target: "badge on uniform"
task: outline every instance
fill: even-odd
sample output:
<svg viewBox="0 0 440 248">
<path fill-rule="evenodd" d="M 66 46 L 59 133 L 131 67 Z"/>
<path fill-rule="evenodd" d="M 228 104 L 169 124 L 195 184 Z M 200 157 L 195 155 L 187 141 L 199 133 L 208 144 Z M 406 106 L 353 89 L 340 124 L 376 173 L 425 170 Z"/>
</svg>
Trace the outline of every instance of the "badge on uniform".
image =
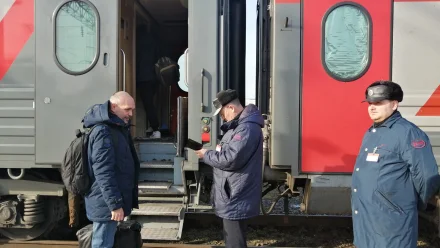
<svg viewBox="0 0 440 248">
<path fill-rule="evenodd" d="M 216 146 L 216 151 L 219 152 L 221 152 L 221 146 L 219 145 Z"/>
<path fill-rule="evenodd" d="M 375 162 L 377 162 L 379 158 L 379 154 L 372 153 L 368 153 L 366 161 Z"/>
<path fill-rule="evenodd" d="M 380 155 L 376 153 L 377 147 L 373 150 L 373 153 L 368 153 L 367 156 L 366 161 L 373 162 L 378 162 L 379 156 Z"/>
</svg>

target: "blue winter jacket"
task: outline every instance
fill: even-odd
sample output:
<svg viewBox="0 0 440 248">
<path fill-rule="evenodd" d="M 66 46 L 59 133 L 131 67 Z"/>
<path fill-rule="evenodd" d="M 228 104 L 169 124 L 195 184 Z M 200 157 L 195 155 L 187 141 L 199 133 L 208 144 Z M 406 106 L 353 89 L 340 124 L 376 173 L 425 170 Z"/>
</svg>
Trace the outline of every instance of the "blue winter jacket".
<svg viewBox="0 0 440 248">
<path fill-rule="evenodd" d="M 429 139 L 426 134 L 415 125 L 403 118 L 397 110 L 392 116 L 379 126 L 369 128 L 363 139 L 361 148 L 357 158 L 352 177 L 352 214 L 354 233 L 354 245 L 359 248 L 403 248 L 417 247 L 418 235 L 418 208 L 423 209 L 431 197 L 440 189 L 440 177 Z"/>
<path fill-rule="evenodd" d="M 221 148 L 220 151 L 209 150 L 204 154 L 203 162 L 213 167 L 214 179 L 212 194 L 213 203 L 215 208 L 216 215 L 222 218 L 230 220 L 238 220 L 250 218 L 259 215 L 262 186 L 262 177 L 263 137 L 261 128 L 265 125 L 262 115 L 255 105 L 250 104 L 244 109 L 239 118 L 223 124 L 221 128 L 225 133 L 220 143 Z"/>
<path fill-rule="evenodd" d="M 89 174 L 92 181 L 92 185 L 90 191 L 85 197 L 86 210 L 88 219 L 92 221 L 107 221 L 111 220 L 111 211 L 118 209 L 122 207 L 124 212 L 124 216 L 128 216 L 131 212 L 132 208 L 138 208 L 138 173 L 140 164 L 136 154 L 129 130 L 129 125 L 117 116 L 110 112 L 109 101 L 105 103 L 92 106 L 87 112 L 83 120 L 85 128 L 89 128 L 97 124 L 102 123 L 106 124 L 95 127 L 90 134 L 89 138 L 88 151 Z M 110 128 L 116 131 L 117 145 L 113 144 L 115 138 L 111 134 Z"/>
</svg>

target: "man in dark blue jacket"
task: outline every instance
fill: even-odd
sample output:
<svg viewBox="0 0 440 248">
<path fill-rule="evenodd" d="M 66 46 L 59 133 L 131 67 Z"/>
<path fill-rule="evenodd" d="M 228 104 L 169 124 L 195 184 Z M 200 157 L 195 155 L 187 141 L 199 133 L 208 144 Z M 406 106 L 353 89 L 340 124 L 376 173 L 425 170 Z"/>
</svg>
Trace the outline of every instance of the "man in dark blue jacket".
<svg viewBox="0 0 440 248">
<path fill-rule="evenodd" d="M 260 214 L 260 206 L 262 183 L 263 136 L 261 128 L 264 126 L 264 120 L 260 112 L 256 106 L 251 104 L 243 108 L 239 101 L 235 90 L 225 90 L 217 94 L 217 99 L 214 100 L 214 105 L 217 109 L 214 115 L 220 114 L 225 123 L 221 126 L 221 130 L 225 133 L 221 141 L 216 150 L 210 150 L 202 149 L 196 152 L 199 158 L 203 158 L 204 163 L 213 167 L 214 180 L 212 197 L 216 215 L 223 219 L 223 224 L 226 247 L 247 247 L 246 242 L 246 229 L 245 220 Z"/>
<path fill-rule="evenodd" d="M 416 247 L 418 236 L 418 209 L 424 209 L 429 199 L 440 189 L 440 178 L 437 165 L 428 136 L 415 125 L 402 117 L 398 110 L 398 104 L 403 98 L 403 91 L 398 84 L 388 81 L 379 81 L 370 85 L 365 92 L 366 100 L 369 104 L 368 112 L 374 123 L 366 132 L 357 158 L 352 177 L 352 214 L 354 233 L 354 245 L 359 248 L 388 247 L 386 248 Z"/>
<path fill-rule="evenodd" d="M 86 210 L 88 219 L 93 222 L 93 231 L 92 248 L 112 248 L 118 221 L 122 221 L 124 217 L 130 215 L 132 208 L 138 208 L 138 173 L 140 164 L 132 141 L 129 129 L 130 122 L 135 106 L 133 98 L 127 92 L 116 92 L 106 103 L 94 105 L 87 111 L 83 120 L 85 128 L 90 128 L 97 125 L 92 131 L 89 137 L 88 151 L 89 175 L 91 176 L 92 184 L 90 191 L 85 197 Z"/>
</svg>

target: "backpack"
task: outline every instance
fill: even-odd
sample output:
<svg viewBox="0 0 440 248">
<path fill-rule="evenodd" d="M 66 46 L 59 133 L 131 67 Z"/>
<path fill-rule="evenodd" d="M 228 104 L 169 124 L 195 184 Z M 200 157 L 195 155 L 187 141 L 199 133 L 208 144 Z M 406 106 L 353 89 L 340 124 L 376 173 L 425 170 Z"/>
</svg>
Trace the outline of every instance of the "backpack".
<svg viewBox="0 0 440 248">
<path fill-rule="evenodd" d="M 79 248 L 91 248 L 92 246 L 93 228 L 93 224 L 89 224 L 77 231 L 76 234 L 78 241 Z"/>
<path fill-rule="evenodd" d="M 174 61 L 167 57 L 161 57 L 155 65 L 155 70 L 158 80 L 165 86 L 169 86 L 173 84 L 175 84 L 179 81 L 180 75 L 178 66 Z"/>
<path fill-rule="evenodd" d="M 61 175 L 63 182 L 65 186 L 68 191 L 75 195 L 85 196 L 89 192 L 91 185 L 91 181 L 89 176 L 88 153 L 87 155 L 89 137 L 93 129 L 97 126 L 106 124 L 100 123 L 90 128 L 86 128 L 83 132 L 78 129 L 75 132 L 76 137 L 70 144 L 65 153 L 63 160 L 61 164 Z M 117 134 L 115 129 L 109 126 L 111 132 L 113 144 L 116 148 L 117 140 Z"/>
</svg>

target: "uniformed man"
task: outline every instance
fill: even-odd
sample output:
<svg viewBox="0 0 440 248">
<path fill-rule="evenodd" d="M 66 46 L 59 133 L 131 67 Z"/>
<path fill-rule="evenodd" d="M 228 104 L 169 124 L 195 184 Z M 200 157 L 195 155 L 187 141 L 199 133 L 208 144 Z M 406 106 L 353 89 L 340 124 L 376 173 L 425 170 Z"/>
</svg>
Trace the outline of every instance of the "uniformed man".
<svg viewBox="0 0 440 248">
<path fill-rule="evenodd" d="M 243 108 L 238 98 L 238 93 L 234 90 L 228 89 L 218 93 L 216 98 L 213 103 L 216 109 L 214 116 L 219 114 L 225 122 L 220 128 L 225 133 L 220 143 L 215 150 L 209 150 L 203 149 L 195 151 L 199 158 L 203 158 L 204 163 L 212 167 L 214 180 L 212 198 L 216 215 L 223 219 L 223 224 L 225 244 L 226 248 L 243 248 L 247 247 L 246 236 L 246 220 L 254 217 L 260 215 L 260 208 L 262 181 L 263 134 L 261 129 L 264 125 L 264 119 L 261 113 L 255 105 L 250 104 Z"/>
<path fill-rule="evenodd" d="M 357 248 L 385 247 L 389 248 L 416 247 L 418 236 L 418 209 L 424 209 L 429 199 L 440 189 L 440 177 L 429 139 L 426 134 L 415 125 L 402 117 L 398 110 L 399 103 L 403 98 L 402 88 L 398 84 L 388 81 L 379 81 L 370 85 L 365 92 L 366 98 L 364 102 L 369 102 L 368 113 L 374 123 L 367 131 L 364 136 L 354 169 L 352 179 L 352 211 L 354 234 L 354 243 Z"/>
</svg>

